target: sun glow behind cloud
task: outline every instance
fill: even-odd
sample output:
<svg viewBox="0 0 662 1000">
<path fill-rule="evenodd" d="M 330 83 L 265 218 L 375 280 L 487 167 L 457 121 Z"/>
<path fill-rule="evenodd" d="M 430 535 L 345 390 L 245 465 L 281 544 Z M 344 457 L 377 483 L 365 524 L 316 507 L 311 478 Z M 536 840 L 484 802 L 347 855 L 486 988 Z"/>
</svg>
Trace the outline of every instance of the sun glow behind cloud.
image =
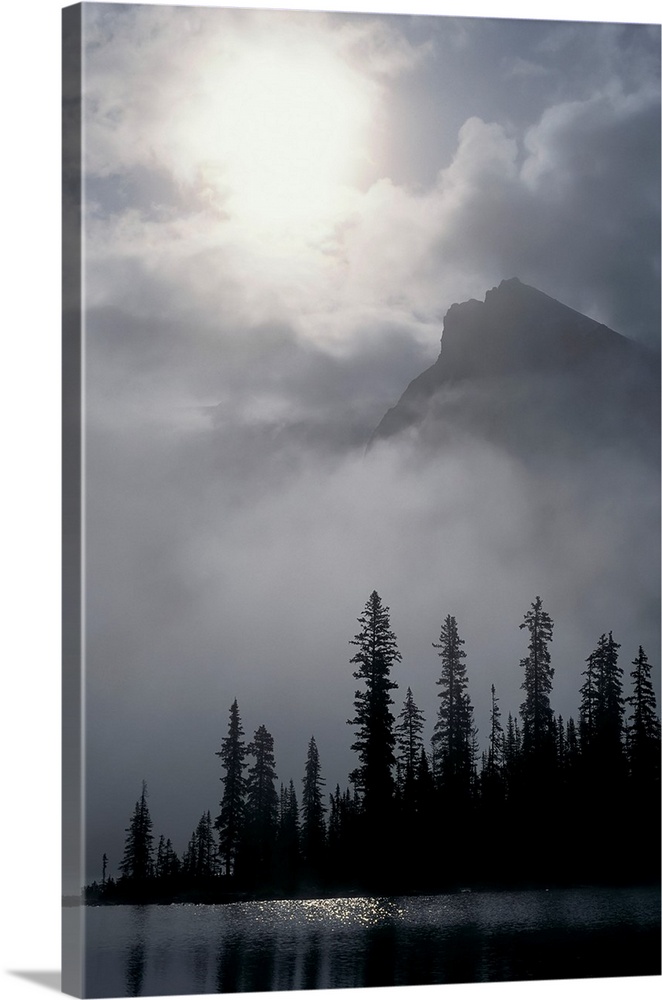
<svg viewBox="0 0 662 1000">
<path fill-rule="evenodd" d="M 233 59 L 211 64 L 206 74 L 208 96 L 202 116 L 195 128 L 204 130 L 209 151 L 210 167 L 216 171 L 218 184 L 225 188 L 227 211 L 261 237 L 308 236 L 321 225 L 327 225 L 349 205 L 362 161 L 367 155 L 367 140 L 372 100 L 371 88 L 329 47 L 310 45 L 293 49 L 285 36 L 242 49 Z"/>
<path fill-rule="evenodd" d="M 225 39 L 221 46 L 210 45 L 196 67 L 197 86 L 187 99 L 186 114 L 176 122 L 178 159 L 189 157 L 227 219 L 241 225 L 243 234 L 268 243 L 317 239 L 336 224 L 339 215 L 351 205 L 368 154 L 370 126 L 378 112 L 379 88 L 345 58 L 340 47 L 332 45 L 322 31 L 307 30 L 302 38 L 298 23 L 284 23 L 285 30 L 261 33 L 240 44 Z"/>
</svg>

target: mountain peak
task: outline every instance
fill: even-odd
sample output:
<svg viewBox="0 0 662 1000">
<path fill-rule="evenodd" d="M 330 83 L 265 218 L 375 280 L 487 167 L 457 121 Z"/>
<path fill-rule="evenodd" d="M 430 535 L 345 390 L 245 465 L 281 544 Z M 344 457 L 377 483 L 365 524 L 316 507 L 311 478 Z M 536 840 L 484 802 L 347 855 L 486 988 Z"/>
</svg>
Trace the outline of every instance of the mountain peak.
<svg viewBox="0 0 662 1000">
<path fill-rule="evenodd" d="M 397 405 L 386 413 L 372 438 L 387 437 L 421 421 L 430 404 L 439 411 L 439 401 L 458 385 L 495 393 L 502 410 L 515 385 L 519 400 L 528 393 L 532 407 L 537 385 L 546 380 L 546 391 L 552 399 L 558 388 L 567 398 L 583 396 L 588 400 L 602 391 L 606 400 L 630 397 L 632 388 L 644 387 L 648 397 L 656 375 L 648 351 L 605 326 L 512 276 L 486 292 L 484 301 L 473 299 L 452 305 L 445 314 L 440 354 L 436 362 L 410 383 Z"/>
<path fill-rule="evenodd" d="M 451 306 L 445 317 L 441 353 L 438 363 L 443 367 L 444 381 L 487 375 L 510 374 L 526 370 L 539 372 L 573 365 L 595 353 L 622 349 L 627 343 L 622 336 L 513 276 L 486 292 L 484 303 L 474 300 Z"/>
</svg>

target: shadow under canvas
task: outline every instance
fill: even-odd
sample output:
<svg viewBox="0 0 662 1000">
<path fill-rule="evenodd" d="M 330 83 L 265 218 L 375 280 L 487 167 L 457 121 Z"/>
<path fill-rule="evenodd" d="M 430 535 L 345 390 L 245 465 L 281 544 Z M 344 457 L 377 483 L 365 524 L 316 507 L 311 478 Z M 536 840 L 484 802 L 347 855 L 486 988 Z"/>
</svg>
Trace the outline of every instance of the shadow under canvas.
<svg viewBox="0 0 662 1000">
<path fill-rule="evenodd" d="M 7 970 L 13 975 L 23 978 L 44 987 L 61 993 L 61 970 L 50 971 L 34 970 Z"/>
</svg>

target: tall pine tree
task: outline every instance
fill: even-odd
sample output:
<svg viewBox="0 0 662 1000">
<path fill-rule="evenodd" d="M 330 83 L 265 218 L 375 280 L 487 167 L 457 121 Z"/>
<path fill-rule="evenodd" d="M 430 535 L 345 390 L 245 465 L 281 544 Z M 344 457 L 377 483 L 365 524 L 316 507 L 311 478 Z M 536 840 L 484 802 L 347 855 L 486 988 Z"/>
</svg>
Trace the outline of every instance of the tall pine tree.
<svg viewBox="0 0 662 1000">
<path fill-rule="evenodd" d="M 598 689 L 597 688 L 597 659 L 595 651 L 591 653 L 586 660 L 586 670 L 581 673 L 585 679 L 580 688 L 579 731 L 581 750 L 585 762 L 589 760 L 593 754 L 596 730 Z"/>
<path fill-rule="evenodd" d="M 126 839 L 123 859 L 120 865 L 120 870 L 125 878 L 137 883 L 143 882 L 153 876 L 153 846 L 152 823 L 147 804 L 147 785 L 143 779 L 141 795 L 135 807 L 129 826 L 126 830 L 127 835 Z"/>
<path fill-rule="evenodd" d="M 606 636 L 602 634 L 594 654 L 596 666 L 596 689 L 595 738 L 602 768 L 621 771 L 624 763 L 623 749 L 623 725 L 624 703 L 622 695 L 622 669 L 618 663 L 618 651 L 620 644 L 616 643 L 611 632 Z"/>
<path fill-rule="evenodd" d="M 299 811 L 294 783 L 291 779 L 287 786 L 281 783 L 280 794 L 278 828 L 276 846 L 276 873 L 279 884 L 284 889 L 291 892 L 296 888 L 298 878 L 300 858 L 300 834 Z"/>
<path fill-rule="evenodd" d="M 377 591 L 372 592 L 358 621 L 361 628 L 350 643 L 358 648 L 350 662 L 358 666 L 353 676 L 364 683 L 355 693 L 355 717 L 348 722 L 358 729 L 352 748 L 358 755 L 359 765 L 350 776 L 360 808 L 360 812 L 348 804 L 346 814 L 355 824 L 358 851 L 355 863 L 365 884 L 372 888 L 383 887 L 388 873 L 392 871 L 392 847 L 395 785 L 393 776 L 395 738 L 391 691 L 398 686 L 391 678 L 391 669 L 394 663 L 401 660 L 396 638 L 390 626 L 389 608 L 383 605 Z"/>
<path fill-rule="evenodd" d="M 660 720 L 657 715 L 655 695 L 651 679 L 651 666 L 643 649 L 640 645 L 638 653 L 632 664 L 634 668 L 630 674 L 632 681 L 632 694 L 625 700 L 631 711 L 627 719 L 628 742 L 628 761 L 631 778 L 638 794 L 649 794 L 655 798 L 655 788 L 660 782 L 660 745 L 661 733 Z"/>
<path fill-rule="evenodd" d="M 220 836 L 219 852 L 225 875 L 229 876 L 234 873 L 243 830 L 245 803 L 245 786 L 244 765 L 246 748 L 242 738 L 244 734 L 236 698 L 230 709 L 228 734 L 222 741 L 220 750 L 215 754 L 221 758 L 222 766 L 226 773 L 222 780 L 224 784 L 220 813 L 215 822 L 215 826 Z"/>
<path fill-rule="evenodd" d="M 272 736 L 262 724 L 256 731 L 253 738 L 246 751 L 255 758 L 255 762 L 248 770 L 246 785 L 246 835 L 244 841 L 247 853 L 246 868 L 257 882 L 270 879 L 278 824 L 278 812 L 279 800 L 275 785 L 277 777 L 275 770 L 274 743 Z"/>
<path fill-rule="evenodd" d="M 319 754 L 315 739 L 312 735 L 309 742 L 303 781 L 302 810 L 302 831 L 301 836 L 303 857 L 310 871 L 316 871 L 321 863 L 325 845 L 326 830 L 325 825 L 325 816 L 326 808 L 323 803 L 323 794 L 322 789 L 325 782 L 322 776 Z"/>
<path fill-rule="evenodd" d="M 623 735 L 624 702 L 622 695 L 622 670 L 618 663 L 618 644 L 611 633 L 601 635 L 595 648 L 588 658 L 584 684 L 581 690 L 579 779 L 576 811 L 583 838 L 592 844 L 592 850 L 585 860 L 589 877 L 609 878 L 620 877 L 619 870 L 623 861 L 612 845 L 628 837 L 627 771 Z M 605 837 L 604 831 L 609 829 L 609 838 Z"/>
<path fill-rule="evenodd" d="M 398 754 L 397 759 L 402 778 L 403 789 L 407 789 L 412 783 L 415 777 L 423 746 L 423 742 L 421 734 L 424 728 L 425 719 L 423 713 L 417 706 L 413 698 L 411 688 L 408 686 L 402 710 L 398 717 L 398 722 L 395 728 Z"/>
<path fill-rule="evenodd" d="M 401 660 L 396 638 L 390 627 L 389 608 L 383 605 L 377 592 L 373 590 L 358 621 L 361 628 L 350 643 L 358 648 L 350 662 L 358 666 L 353 677 L 364 682 L 364 688 L 355 691 L 355 717 L 348 723 L 358 728 L 357 737 L 351 748 L 359 757 L 359 765 L 352 773 L 351 779 L 362 796 L 365 814 L 376 819 L 382 818 L 392 798 L 394 788 L 392 771 L 395 763 L 394 750 L 395 743 L 394 720 L 390 707 L 393 703 L 390 692 L 398 686 L 391 680 L 390 671 L 394 663 Z"/>
<path fill-rule="evenodd" d="M 464 642 L 459 636 L 456 619 L 448 614 L 441 627 L 439 643 L 431 644 L 439 651 L 442 667 L 437 684 L 441 689 L 439 693 L 440 703 L 432 741 L 433 745 L 433 768 L 440 789 L 455 802 L 468 800 L 473 782 L 475 761 L 473 718 L 473 710 L 467 688 Z"/>
<path fill-rule="evenodd" d="M 632 693 L 626 700 L 630 712 L 627 722 L 627 748 L 629 772 L 630 798 L 628 813 L 630 828 L 636 837 L 637 848 L 636 856 L 633 860 L 640 876 L 647 879 L 654 878 L 659 882 L 660 870 L 660 751 L 661 729 L 656 709 L 656 699 L 651 680 L 651 666 L 643 649 L 640 645 L 630 675 L 632 682 Z"/>
<path fill-rule="evenodd" d="M 552 640 L 553 622 L 549 615 L 542 609 L 542 600 L 538 595 L 519 627 L 529 631 L 528 655 L 519 662 L 524 669 L 522 688 L 525 692 L 525 699 L 520 708 L 522 723 L 522 748 L 525 758 L 530 757 L 536 760 L 534 766 L 541 767 L 554 757 L 556 731 L 550 700 L 554 672 L 548 647 Z"/>
<path fill-rule="evenodd" d="M 490 775 L 500 775 L 504 761 L 504 738 L 503 727 L 501 723 L 501 712 L 499 706 L 499 698 L 496 697 L 495 685 L 491 684 L 491 700 L 489 745 L 487 757 L 487 770 Z"/>
</svg>

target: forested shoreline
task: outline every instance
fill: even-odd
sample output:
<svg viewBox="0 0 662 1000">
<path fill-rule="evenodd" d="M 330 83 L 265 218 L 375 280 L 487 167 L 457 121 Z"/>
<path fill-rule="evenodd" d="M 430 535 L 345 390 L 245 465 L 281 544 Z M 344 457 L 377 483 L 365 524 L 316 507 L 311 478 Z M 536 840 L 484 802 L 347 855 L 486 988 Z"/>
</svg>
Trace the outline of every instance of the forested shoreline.
<svg viewBox="0 0 662 1000">
<path fill-rule="evenodd" d="M 357 684 L 352 719 L 356 765 L 345 788 L 328 793 L 315 736 L 310 737 L 303 766 L 300 802 L 294 779 L 278 784 L 273 737 L 263 724 L 247 742 L 236 698 L 230 707 L 227 733 L 218 750 L 223 788 L 217 817 L 205 811 L 180 857 L 164 834 L 155 838 L 144 784 L 127 829 L 124 853 L 116 878 L 108 874 L 108 856 L 101 860 L 101 879 L 84 888 L 87 903 L 200 901 L 219 902 L 250 898 L 288 898 L 366 893 L 392 894 L 431 893 L 462 888 L 576 884 L 636 884 L 660 879 L 660 725 L 648 658 L 640 645 L 625 680 L 617 643 L 610 631 L 600 636 L 581 673 L 577 718 L 564 719 L 552 709 L 553 668 L 550 653 L 554 624 L 537 596 L 518 627 L 528 635 L 527 651 L 521 660 L 523 700 L 517 714 L 504 715 L 493 683 L 487 743 L 481 750 L 474 721 L 465 653 L 455 617 L 447 615 L 434 646 L 440 659 L 435 726 L 429 746 L 423 739 L 425 717 L 408 686 L 399 714 L 395 714 L 393 667 L 401 658 L 387 608 L 374 590 L 359 618 L 351 662 Z"/>
</svg>

